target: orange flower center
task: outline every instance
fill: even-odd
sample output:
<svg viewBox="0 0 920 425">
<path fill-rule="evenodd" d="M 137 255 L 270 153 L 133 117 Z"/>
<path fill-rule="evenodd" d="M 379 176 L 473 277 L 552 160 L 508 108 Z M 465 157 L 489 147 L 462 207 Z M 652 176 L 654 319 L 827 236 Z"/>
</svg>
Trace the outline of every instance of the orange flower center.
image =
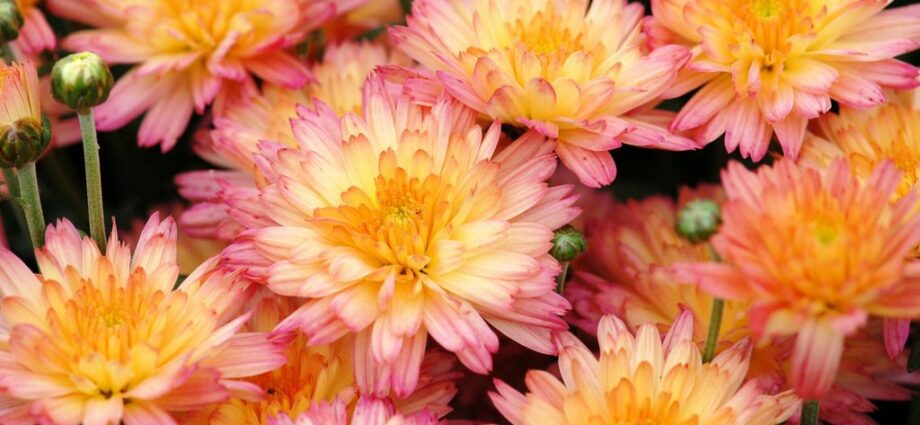
<svg viewBox="0 0 920 425">
<path fill-rule="evenodd" d="M 331 401 L 349 386 L 353 384 L 353 380 L 347 359 L 340 358 L 329 346 L 308 347 L 304 338 L 298 335 L 288 348 L 288 362 L 279 369 L 246 379 L 264 390 L 267 396 L 266 400 L 255 402 L 247 402 L 239 401 L 263 423 L 267 423 L 268 418 L 281 413 L 286 413 L 294 417 L 307 411 L 312 402 Z"/>
</svg>

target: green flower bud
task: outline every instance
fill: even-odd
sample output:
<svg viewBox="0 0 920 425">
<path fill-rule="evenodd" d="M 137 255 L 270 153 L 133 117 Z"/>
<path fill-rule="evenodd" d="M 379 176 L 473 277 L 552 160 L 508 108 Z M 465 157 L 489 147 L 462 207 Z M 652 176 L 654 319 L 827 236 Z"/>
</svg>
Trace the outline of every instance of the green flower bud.
<svg viewBox="0 0 920 425">
<path fill-rule="evenodd" d="M 706 199 L 696 199 L 686 204 L 678 213 L 676 225 L 676 232 L 691 243 L 706 242 L 717 231 L 722 219 L 720 206 L 716 202 Z"/>
<path fill-rule="evenodd" d="M 554 258 L 561 262 L 569 262 L 575 259 L 587 249 L 587 242 L 582 233 L 570 225 L 566 225 L 556 231 L 552 240 L 553 246 L 550 253 Z"/>
<path fill-rule="evenodd" d="M 10 125 L 0 126 L 0 168 L 20 168 L 39 159 L 49 145 L 50 139 L 50 126 L 45 116 L 42 123 L 30 118 L 23 118 Z"/>
<path fill-rule="evenodd" d="M 12 0 L 0 0 L 0 44 L 5 44 L 18 38 L 20 29 L 23 25 L 24 21 L 16 2 Z"/>
<path fill-rule="evenodd" d="M 83 112 L 104 102 L 108 97 L 114 84 L 114 79 L 110 70 L 103 60 L 95 54 L 87 52 L 72 54 L 56 62 L 52 70 L 52 93 L 55 99 L 62 103 L 79 112 Z"/>
</svg>

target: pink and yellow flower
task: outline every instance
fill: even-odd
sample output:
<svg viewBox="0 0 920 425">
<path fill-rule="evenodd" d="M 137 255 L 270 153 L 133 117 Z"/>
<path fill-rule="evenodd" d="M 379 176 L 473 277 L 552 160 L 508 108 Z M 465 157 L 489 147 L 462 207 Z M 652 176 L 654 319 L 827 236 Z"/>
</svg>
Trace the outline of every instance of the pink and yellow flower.
<svg viewBox="0 0 920 425">
<path fill-rule="evenodd" d="M 3 106 L 0 110 L 0 126 L 10 126 L 21 120 L 27 120 L 40 126 L 42 121 L 41 112 L 39 80 L 35 67 L 29 62 L 23 63 L 14 63 L 10 65 L 0 64 L 0 96 L 3 100 Z"/>
<path fill-rule="evenodd" d="M 15 0 L 23 19 L 23 25 L 19 30 L 19 37 L 10 44 L 16 55 L 20 57 L 31 57 L 40 53 L 46 50 L 54 50 L 56 46 L 56 37 L 54 32 L 47 21 L 44 15 L 38 6 L 39 0 Z"/>
<path fill-rule="evenodd" d="M 562 382 L 546 371 L 530 371 L 525 380 L 529 393 L 525 396 L 501 381 L 496 381 L 497 392 L 490 395 L 496 406 L 513 425 L 547 424 L 582 425 L 602 423 L 732 424 L 758 425 L 777 424 L 788 418 L 799 405 L 798 399 L 789 392 L 772 395 L 764 394 L 757 381 L 750 381 L 742 385 L 749 363 L 752 344 L 746 338 L 720 354 L 710 363 L 703 364 L 698 347 L 693 341 L 692 313 L 686 311 L 678 317 L 663 341 L 654 324 L 642 325 L 634 336 L 616 316 L 604 316 L 598 329 L 599 359 L 573 337 L 561 341 L 559 364 Z"/>
<path fill-rule="evenodd" d="M 860 179 L 865 180 L 882 161 L 890 160 L 901 173 L 902 179 L 896 192 L 896 197 L 902 197 L 920 187 L 920 112 L 920 104 L 916 98 L 918 91 L 888 92 L 887 102 L 876 107 L 863 109 L 841 106 L 839 113 L 829 113 L 814 122 L 802 151 L 801 163 L 825 169 L 836 158 L 847 158 L 852 172 Z"/>
<path fill-rule="evenodd" d="M 354 38 L 375 29 L 402 21 L 404 17 L 403 7 L 400 0 L 339 0 L 337 4 L 339 10 L 346 8 L 347 12 L 341 14 L 323 26 L 324 35 L 333 40 L 345 40 Z"/>
<path fill-rule="evenodd" d="M 304 86 L 310 79 L 307 66 L 286 50 L 304 39 L 307 33 L 334 14 L 336 6 L 324 0 L 198 0 L 191 2 L 175 0 L 48 0 L 48 6 L 53 12 L 97 28 L 75 32 L 63 41 L 65 48 L 76 51 L 87 50 L 98 54 L 109 63 L 137 65 L 117 81 L 108 101 L 96 109 L 97 126 L 102 130 L 116 130 L 146 111 L 138 136 L 140 146 L 160 145 L 164 151 L 172 148 L 187 126 L 194 111 L 200 113 L 222 93 L 240 85 L 252 86 L 254 76 L 273 84 L 294 88 Z"/>
<path fill-rule="evenodd" d="M 791 160 L 782 160 L 772 167 L 763 167 L 756 172 L 748 171 L 740 163 L 732 163 L 722 176 L 728 201 L 723 206 L 723 225 L 711 243 L 725 262 L 685 264 L 678 267 L 715 295 L 730 299 L 753 300 L 749 315 L 751 329 L 758 338 L 796 336 L 790 383 L 804 399 L 817 399 L 826 394 L 836 377 L 845 339 L 865 324 L 869 315 L 900 319 L 920 317 L 920 267 L 907 256 L 920 240 L 920 213 L 916 194 L 911 193 L 895 202 L 890 202 L 901 180 L 892 162 L 883 162 L 862 182 L 851 172 L 846 160 L 834 161 L 826 171 L 797 166 Z"/>
<path fill-rule="evenodd" d="M 548 137 L 559 140 L 556 151 L 563 163 L 576 174 L 585 185 L 598 187 L 614 181 L 616 168 L 608 151 L 624 144 L 680 150 L 696 148 L 695 142 L 672 134 L 653 124 L 656 113 L 646 110 L 672 83 L 678 71 L 691 56 L 686 48 L 675 46 L 663 47 L 648 55 L 639 26 L 643 13 L 641 4 L 615 0 L 574 0 L 557 1 L 537 0 L 518 1 L 510 0 L 419 0 L 414 3 L 407 27 L 394 27 L 389 30 L 393 43 L 437 75 L 438 80 L 451 95 L 480 113 L 508 124 L 536 130 Z"/>
<path fill-rule="evenodd" d="M 367 397 L 361 397 L 358 401 L 353 414 L 349 415 L 345 404 L 340 400 L 330 403 L 324 403 L 316 406 L 308 412 L 293 418 L 289 415 L 283 414 L 273 418 L 269 421 L 268 425 L 435 425 L 439 423 L 436 417 L 430 413 L 410 417 L 400 414 L 383 400 Z"/>
<path fill-rule="evenodd" d="M 236 333 L 249 316 L 234 317 L 249 288 L 235 277 L 211 268 L 213 262 L 205 264 L 173 291 L 178 273 L 175 258 L 176 229 L 170 218 L 162 222 L 154 215 L 146 226 L 134 254 L 113 235 L 103 256 L 90 237 L 82 238 L 68 221 L 48 228 L 45 247 L 36 251 L 40 272 L 37 276 L 7 250 L 0 251 L 0 290 L 3 294 L 0 357 L 0 419 L 4 423 L 105 424 L 176 424 L 176 414 L 227 399 L 232 394 L 260 397 L 260 390 L 238 379 L 259 374 L 284 364 L 283 347 L 264 333 Z"/>
<path fill-rule="evenodd" d="M 802 144 L 808 121 L 828 111 L 833 100 L 852 107 L 868 107 L 882 103 L 885 98 L 883 88 L 905 89 L 918 86 L 916 67 L 893 58 L 917 48 L 920 37 L 920 6 L 885 10 L 888 0 L 652 0 L 653 18 L 647 22 L 646 29 L 652 45 L 682 44 L 693 49 L 694 57 L 677 83 L 664 95 L 677 97 L 697 87 L 703 86 L 682 109 L 671 125 L 673 131 L 694 131 L 697 142 L 708 144 L 724 133 L 727 151 L 739 149 L 742 155 L 758 162 L 766 153 L 773 133 L 779 141 L 785 155 L 795 159 Z"/>
<path fill-rule="evenodd" d="M 380 43 L 358 42 L 347 42 L 327 46 L 323 61 L 313 65 L 310 71 L 317 81 L 301 89 L 288 89 L 274 85 L 264 85 L 260 94 L 228 105 L 214 120 L 215 129 L 207 136 L 199 138 L 195 147 L 200 156 L 227 170 L 208 170 L 183 173 L 176 179 L 181 195 L 195 204 L 182 216 L 180 222 L 195 237 L 230 240 L 246 227 L 256 227 L 271 224 L 259 219 L 256 187 L 265 183 L 256 165 L 254 155 L 259 151 L 258 144 L 263 140 L 272 140 L 288 146 L 297 146 L 290 119 L 297 118 L 297 105 L 310 106 L 314 99 L 319 99 L 338 114 L 360 113 L 362 105 L 361 90 L 365 79 L 379 64 L 408 64 L 408 59 Z M 253 205 L 256 209 L 242 208 L 243 205 Z"/>
<path fill-rule="evenodd" d="M 190 425 L 270 424 L 275 416 L 286 415 L 296 418 L 301 415 L 323 416 L 330 405 L 335 409 L 342 406 L 347 417 L 362 415 L 353 402 L 359 397 L 375 400 L 407 418 L 437 418 L 445 415 L 451 410 L 448 404 L 456 392 L 454 380 L 459 374 L 453 371 L 454 360 L 446 354 L 432 351 L 428 353 L 423 361 L 419 389 L 406 397 L 390 397 L 387 388 L 377 388 L 376 376 L 362 357 L 365 353 L 355 351 L 352 339 L 326 345 L 308 346 L 306 338 L 297 332 L 282 337 L 289 341 L 286 352 L 287 362 L 280 368 L 245 379 L 257 386 L 266 394 L 265 398 L 256 400 L 239 397 L 234 397 L 220 404 L 196 412 L 184 422 Z M 279 322 L 301 305 L 298 299 L 276 297 L 269 291 L 264 289 L 246 305 L 255 306 L 253 316 L 241 330 L 259 332 L 272 332 Z"/>
<path fill-rule="evenodd" d="M 497 122 L 485 132 L 476 123 L 476 113 L 446 96 L 429 108 L 389 94 L 379 76 L 374 75 L 365 83 L 362 116 L 351 114 L 340 117 L 320 102 L 313 111 L 303 108 L 293 124 L 298 147 L 293 149 L 277 143 L 263 143 L 256 161 L 269 184 L 260 190 L 263 214 L 275 224 L 247 231 L 224 252 L 227 267 L 243 267 L 277 294 L 306 298 L 304 305 L 280 326 L 303 330 L 311 345 L 328 343 L 358 333 L 358 345 L 368 349 L 375 364 L 390 371 L 389 378 L 397 395 L 406 395 L 415 388 L 428 334 L 475 372 L 484 374 L 492 368 L 491 356 L 499 343 L 489 324 L 523 345 L 544 353 L 553 353 L 549 333 L 567 327 L 560 317 L 570 306 L 554 289 L 560 266 L 548 253 L 554 230 L 578 215 L 569 186 L 549 187 L 546 182 L 557 166 L 552 141 L 532 131 L 496 155 L 501 131 Z"/>
<path fill-rule="evenodd" d="M 677 212 L 686 202 L 701 197 L 722 201 L 725 195 L 716 187 L 706 187 L 694 191 L 682 189 L 676 203 L 668 198 L 656 197 L 616 204 L 606 192 L 580 198 L 580 205 L 591 205 L 593 216 L 584 220 L 585 233 L 591 248 L 573 264 L 576 273 L 566 287 L 566 296 L 574 308 L 567 320 L 590 333 L 596 333 L 598 322 L 603 315 L 614 314 L 622 318 L 629 329 L 635 330 L 645 323 L 656 324 L 662 332 L 670 328 L 672 319 L 684 308 L 693 311 L 696 318 L 693 339 L 698 345 L 705 342 L 713 298 L 708 292 L 671 272 L 670 265 L 690 261 L 713 261 L 703 245 L 690 245 L 674 231 Z M 841 366 L 833 387 L 820 401 L 822 421 L 833 424 L 868 423 L 867 414 L 877 409 L 870 400 L 906 400 L 909 389 L 896 385 L 907 378 L 902 355 L 896 362 L 886 356 L 882 338 L 861 332 L 846 341 Z M 779 344 L 765 344 L 754 348 L 747 378 L 768 380 L 778 388 L 786 387 L 786 371 L 792 351 L 790 341 L 783 341 Z M 725 349 L 750 334 L 748 323 L 749 300 L 728 300 L 721 323 L 719 349 Z"/>
</svg>

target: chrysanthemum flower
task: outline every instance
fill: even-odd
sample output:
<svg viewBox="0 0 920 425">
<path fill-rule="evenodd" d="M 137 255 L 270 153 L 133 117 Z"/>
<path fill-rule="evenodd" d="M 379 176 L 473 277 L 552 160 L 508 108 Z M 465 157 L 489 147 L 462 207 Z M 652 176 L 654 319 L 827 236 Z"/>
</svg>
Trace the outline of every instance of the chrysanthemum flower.
<svg viewBox="0 0 920 425">
<path fill-rule="evenodd" d="M 341 118 L 320 102 L 314 110 L 300 109 L 301 117 L 293 123 L 298 148 L 288 148 L 276 143 L 263 143 L 257 161 L 269 184 L 261 190 L 262 214 L 274 222 L 273 226 L 251 229 L 225 250 L 227 266 L 244 267 L 278 294 L 308 299 L 281 327 L 302 329 L 311 344 L 324 344 L 357 332 L 360 346 L 368 346 L 376 365 L 389 369 L 395 393 L 405 396 L 415 388 L 428 334 L 475 372 L 485 373 L 492 368 L 491 356 L 499 342 L 488 324 L 536 351 L 553 353 L 549 332 L 567 327 L 559 316 L 569 308 L 567 301 L 553 291 L 560 266 L 548 253 L 554 231 L 578 215 L 569 186 L 550 187 L 545 183 L 557 165 L 552 142 L 532 131 L 496 155 L 500 134 L 498 122 L 485 133 L 476 123 L 476 113 L 445 96 L 432 109 L 415 104 L 405 97 L 391 97 L 379 76 L 373 74 L 365 84 L 362 116 L 350 114 Z"/>
<path fill-rule="evenodd" d="M 725 263 L 700 263 L 678 266 L 715 295 L 729 299 L 754 300 L 749 314 L 752 331 L 760 338 L 797 335 L 792 361 L 791 384 L 804 399 L 816 399 L 824 395 L 834 381 L 846 337 L 864 325 L 869 314 L 891 318 L 920 318 L 920 264 L 906 258 L 920 240 L 920 213 L 916 194 L 911 193 L 896 202 L 889 202 L 901 180 L 892 162 L 883 162 L 862 182 L 852 174 L 845 160 L 834 161 L 826 171 L 796 166 L 789 160 L 782 160 L 774 166 L 748 172 L 740 163 L 732 163 L 722 177 L 728 199 L 723 208 L 723 225 L 711 242 Z"/>
<path fill-rule="evenodd" d="M 664 95 L 677 96 L 702 85 L 702 89 L 684 106 L 670 127 L 674 132 L 695 129 L 697 142 L 709 143 L 724 133 L 728 152 L 738 148 L 743 156 L 759 161 L 765 154 L 774 133 L 787 156 L 795 158 L 802 144 L 807 122 L 830 109 L 832 100 L 854 107 L 868 107 L 884 102 L 883 87 L 902 89 L 918 86 L 916 67 L 893 58 L 916 48 L 920 35 L 920 6 L 883 10 L 890 0 L 652 0 L 653 18 L 647 22 L 646 30 L 653 45 L 678 43 L 693 48 L 694 58 L 678 82 Z"/>
<path fill-rule="evenodd" d="M 829 113 L 814 122 L 802 151 L 801 163 L 819 167 L 827 167 L 836 158 L 847 158 L 852 171 L 859 179 L 866 179 L 881 162 L 891 160 L 901 174 L 902 179 L 896 192 L 898 198 L 916 190 L 920 181 L 920 105 L 916 98 L 916 91 L 899 92 L 889 92 L 887 102 L 874 108 L 863 109 L 841 106 L 839 113 Z"/>
<path fill-rule="evenodd" d="M 454 381 L 458 373 L 452 370 L 455 361 L 445 353 L 429 352 L 422 363 L 422 372 L 418 389 L 407 397 L 389 397 L 388 388 L 376 388 L 376 377 L 362 357 L 363 353 L 354 351 L 353 340 L 340 341 L 329 345 L 308 346 L 306 338 L 296 332 L 282 337 L 289 341 L 286 352 L 287 362 L 282 367 L 260 375 L 250 377 L 246 380 L 258 387 L 268 396 L 255 400 L 235 396 L 223 403 L 195 412 L 183 422 L 190 425 L 270 424 L 275 416 L 286 415 L 296 419 L 299 415 L 322 416 L 328 411 L 328 406 L 342 407 L 347 417 L 361 417 L 353 401 L 359 397 L 370 397 L 408 418 L 438 418 L 450 412 L 448 404 L 456 392 Z M 253 317 L 242 329 L 246 331 L 271 332 L 279 322 L 301 305 L 297 299 L 278 297 L 264 289 L 246 305 L 255 305 Z M 328 424 L 320 420 L 319 425 Z"/>
<path fill-rule="evenodd" d="M 289 415 L 280 415 L 271 419 L 267 424 L 271 425 L 435 425 L 439 423 L 436 417 L 431 413 L 407 417 L 399 413 L 384 400 L 376 399 L 372 397 L 362 397 L 357 403 L 353 413 L 349 416 L 346 404 L 341 400 L 316 405 L 308 412 L 293 418 Z"/>
<path fill-rule="evenodd" d="M 345 40 L 354 38 L 370 31 L 379 29 L 383 26 L 402 21 L 404 14 L 401 0 L 339 0 L 337 4 L 338 10 L 347 9 L 345 13 L 341 13 L 322 28 L 325 36 L 334 40 Z"/>
<path fill-rule="evenodd" d="M 490 394 L 495 405 L 513 425 L 545 424 L 582 425 L 601 423 L 735 424 L 758 425 L 777 424 L 789 417 L 799 405 L 798 400 L 789 392 L 773 395 L 764 394 L 755 380 L 742 385 L 748 367 L 751 350 L 750 340 L 743 340 L 719 355 L 710 363 L 702 364 L 699 350 L 693 340 L 692 312 L 685 311 L 675 322 L 663 340 L 653 324 L 642 325 L 634 337 L 625 324 L 614 316 L 605 316 L 599 324 L 598 339 L 601 351 L 599 359 L 573 337 L 564 342 L 565 346 L 560 350 L 559 365 L 562 381 L 545 371 L 530 371 L 525 380 L 529 393 L 525 396 L 501 381 L 495 381 L 498 392 Z"/>
<path fill-rule="evenodd" d="M 0 250 L 0 284 L 3 324 L 0 330 L 4 343 L 0 348 L 0 420 L 4 423 L 30 423 L 35 420 L 58 424 L 175 424 L 173 414 L 227 399 L 233 393 L 259 397 L 259 389 L 237 379 L 276 368 L 284 363 L 283 347 L 261 333 L 236 333 L 249 316 L 233 317 L 248 289 L 233 276 L 210 268 L 213 262 L 204 265 L 173 291 L 178 273 L 175 258 L 176 229 L 170 218 L 162 222 L 154 214 L 143 233 L 134 254 L 113 235 L 103 256 L 90 237 L 82 238 L 68 221 L 48 228 L 45 246 L 36 252 L 41 274 L 35 275 L 7 250 Z"/>
<path fill-rule="evenodd" d="M 141 146 L 161 145 L 162 150 L 170 150 L 185 129 L 193 112 L 201 113 L 223 91 L 235 85 L 252 85 L 254 76 L 273 84 L 289 87 L 303 87 L 310 79 L 307 66 L 285 50 L 304 39 L 307 33 L 335 13 L 335 6 L 323 0 L 198 0 L 191 2 L 173 0 L 129 1 L 93 0 L 48 0 L 48 7 L 57 14 L 97 28 L 71 34 L 62 42 L 67 49 L 76 51 L 87 50 L 98 54 L 110 63 L 137 65 L 117 82 L 108 101 L 96 109 L 97 126 L 102 130 L 116 130 L 147 110 L 137 139 Z"/>
<path fill-rule="evenodd" d="M 0 64 L 0 98 L 4 99 L 3 106 L 0 110 L 0 126 L 10 126 L 22 120 L 33 122 L 40 126 L 42 121 L 41 115 L 40 92 L 39 81 L 35 67 L 29 62 L 23 63 L 14 63 L 10 65 Z"/>
<path fill-rule="evenodd" d="M 723 195 L 718 187 L 707 187 L 697 191 L 682 189 L 678 203 L 666 197 L 650 197 L 642 200 L 617 203 L 607 193 L 599 193 L 588 201 L 597 215 L 586 219 L 583 225 L 590 249 L 574 263 L 575 273 L 571 282 L 566 285 L 566 296 L 573 304 L 573 314 L 569 318 L 572 323 L 591 333 L 595 333 L 598 321 L 603 315 L 616 314 L 633 330 L 646 323 L 653 323 L 663 327 L 668 326 L 684 307 L 692 310 L 696 319 L 694 341 L 705 342 L 713 297 L 693 283 L 679 280 L 669 269 L 672 264 L 684 261 L 712 261 L 705 244 L 691 244 L 676 233 L 675 224 L 679 206 L 701 197 L 718 201 Z M 722 339 L 735 342 L 748 335 L 747 324 L 747 302 L 727 302 L 721 329 Z"/>
<path fill-rule="evenodd" d="M 31 57 L 40 53 L 46 50 L 53 50 L 56 46 L 56 37 L 54 32 L 47 21 L 44 15 L 38 6 L 39 0 L 16 0 L 17 5 L 23 18 L 23 25 L 19 30 L 19 37 L 10 44 L 16 54 L 21 57 Z"/>
<path fill-rule="evenodd" d="M 414 3 L 407 27 L 392 27 L 390 33 L 395 45 L 436 74 L 451 95 L 480 113 L 508 124 L 537 130 L 545 136 L 560 140 L 555 149 L 562 162 L 588 186 L 598 187 L 614 181 L 616 168 L 608 151 L 623 144 L 681 150 L 697 147 L 691 140 L 676 136 L 644 120 L 644 109 L 668 88 L 691 54 L 686 48 L 675 46 L 661 48 L 647 55 L 639 25 L 643 12 L 641 4 L 615 0 L 579 0 L 554 1 L 473 0 L 419 0 Z"/>
<path fill-rule="evenodd" d="M 296 105 L 311 105 L 314 98 L 319 99 L 338 114 L 361 111 L 361 88 L 365 79 L 379 64 L 408 64 L 408 59 L 401 54 L 390 50 L 383 43 L 357 42 L 346 42 L 327 46 L 323 61 L 313 65 L 311 70 L 316 82 L 301 89 L 288 89 L 273 85 L 265 85 L 260 94 L 243 101 L 230 103 L 214 121 L 215 128 L 209 135 L 199 138 L 195 146 L 197 152 L 207 160 L 228 170 L 208 170 L 183 173 L 176 179 L 181 195 L 195 204 L 182 216 L 179 222 L 195 237 L 231 240 L 246 226 L 251 227 L 268 224 L 258 220 L 258 214 L 252 214 L 240 208 L 241 205 L 257 205 L 255 186 L 264 182 L 255 163 L 254 154 L 258 152 L 258 143 L 263 140 L 272 140 L 288 146 L 297 146 L 290 120 L 297 117 Z"/>
<path fill-rule="evenodd" d="M 216 256 L 227 246 L 229 242 L 219 240 L 194 238 L 187 233 L 181 224 L 177 227 L 176 250 L 176 258 L 179 268 L 179 274 L 187 276 L 202 264 Z M 140 218 L 133 220 L 131 232 L 122 236 L 125 242 L 132 246 L 136 245 L 146 223 Z M 173 217 L 181 215 L 185 209 L 179 202 L 160 205 L 150 211 L 162 214 Z"/>
</svg>

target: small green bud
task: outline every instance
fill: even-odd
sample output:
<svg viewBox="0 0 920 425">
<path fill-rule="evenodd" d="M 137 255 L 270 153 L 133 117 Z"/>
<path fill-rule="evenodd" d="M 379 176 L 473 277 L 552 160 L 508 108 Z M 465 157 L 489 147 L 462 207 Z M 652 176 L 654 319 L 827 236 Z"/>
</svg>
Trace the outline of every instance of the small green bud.
<svg viewBox="0 0 920 425">
<path fill-rule="evenodd" d="M 20 29 L 23 25 L 24 21 L 16 2 L 12 0 L 0 0 L 0 44 L 4 44 L 13 41 L 18 38 Z"/>
<path fill-rule="evenodd" d="M 721 214 L 721 210 L 719 204 L 711 200 L 705 199 L 696 199 L 686 204 L 678 213 L 676 225 L 676 232 L 691 243 L 706 242 L 717 231 L 722 221 Z"/>
<path fill-rule="evenodd" d="M 20 168 L 39 159 L 49 145 L 50 139 L 50 130 L 44 117 L 44 124 L 30 118 L 23 118 L 11 124 L 0 127 L 0 168 Z"/>
<path fill-rule="evenodd" d="M 85 111 L 101 104 L 107 99 L 114 84 L 114 79 L 109 68 L 97 54 L 87 52 L 72 54 L 56 62 L 52 70 L 52 94 L 56 100 L 79 112 Z"/>
<path fill-rule="evenodd" d="M 554 258 L 561 262 L 569 262 L 575 259 L 587 249 L 587 242 L 582 233 L 570 225 L 566 225 L 556 231 L 552 240 L 553 246 L 550 253 Z"/>
</svg>

